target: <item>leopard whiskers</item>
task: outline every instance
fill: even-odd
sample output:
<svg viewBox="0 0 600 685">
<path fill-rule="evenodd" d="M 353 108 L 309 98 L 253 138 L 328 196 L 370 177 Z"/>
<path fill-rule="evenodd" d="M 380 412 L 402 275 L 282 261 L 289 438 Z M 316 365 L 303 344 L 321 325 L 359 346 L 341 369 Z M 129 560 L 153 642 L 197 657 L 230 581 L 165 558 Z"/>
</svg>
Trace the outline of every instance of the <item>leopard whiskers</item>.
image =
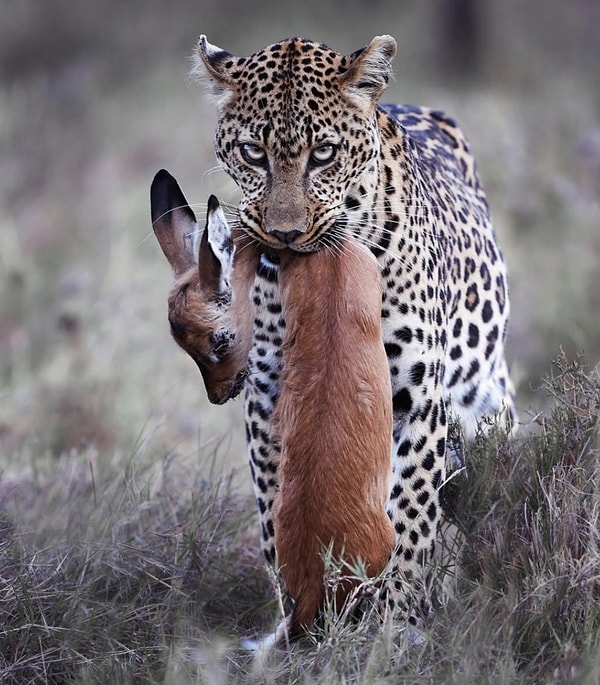
<svg viewBox="0 0 600 685">
<path fill-rule="evenodd" d="M 344 255 L 344 242 L 348 236 L 341 229 L 335 230 L 334 230 L 324 235 L 320 243 L 323 249 L 332 254 Z"/>
<path fill-rule="evenodd" d="M 258 244 L 257 240 L 251 236 L 245 234 L 242 236 L 237 237 L 239 238 L 234 238 L 234 242 L 236 247 L 236 254 L 241 254 L 245 250 L 249 248 L 254 245 Z"/>
<path fill-rule="evenodd" d="M 389 257 L 392 261 L 404 266 L 413 266 L 412 259 L 399 252 L 394 252 L 388 249 L 382 248 L 378 242 L 363 235 L 358 235 L 353 237 L 367 247 L 381 252 Z M 427 247 L 430 255 L 435 258 L 437 256 L 432 246 Z"/>
<path fill-rule="evenodd" d="M 226 174 L 227 173 L 224 168 L 220 165 L 216 165 L 204 171 L 202 175 L 202 179 L 213 175 L 219 172 L 225 173 Z"/>
</svg>

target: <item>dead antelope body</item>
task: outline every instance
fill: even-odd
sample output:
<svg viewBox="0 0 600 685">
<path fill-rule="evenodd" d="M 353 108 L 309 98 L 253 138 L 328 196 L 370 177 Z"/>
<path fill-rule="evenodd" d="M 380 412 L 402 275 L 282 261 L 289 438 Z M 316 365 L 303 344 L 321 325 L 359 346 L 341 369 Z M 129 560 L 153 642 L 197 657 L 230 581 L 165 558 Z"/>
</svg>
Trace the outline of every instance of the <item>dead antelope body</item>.
<svg viewBox="0 0 600 685">
<path fill-rule="evenodd" d="M 312 627 L 314 616 L 325 600 L 323 550 L 332 543 L 333 556 L 354 564 L 361 559 L 369 576 L 377 575 L 386 567 L 396 538 L 386 510 L 391 474 L 392 397 L 387 359 L 382 342 L 380 322 L 381 295 L 377 262 L 365 247 L 343 242 L 339 250 L 300 254 L 287 251 L 280 255 L 279 281 L 286 324 L 281 391 L 274 417 L 281 454 L 279 469 L 280 490 L 274 506 L 275 538 L 279 567 L 288 592 L 296 599 L 290 623 L 290 636 Z M 352 583 L 344 582 L 337 586 L 336 607 L 341 608 Z"/>
<path fill-rule="evenodd" d="M 367 249 L 346 241 L 332 251 L 301 254 L 287 250 L 279 251 L 279 282 L 286 325 L 280 393 L 273 421 L 280 453 L 278 467 L 279 490 L 273 506 L 277 562 L 287 591 L 294 600 L 294 608 L 285 625 L 291 638 L 311 629 L 328 593 L 324 580 L 323 552 L 330 547 L 334 558 L 342 559 L 350 566 L 361 562 L 370 578 L 379 574 L 387 565 L 396 539 L 386 508 L 391 476 L 392 400 L 388 364 L 381 336 L 381 291 L 377 262 Z M 186 236 L 197 231 L 194 217 L 177 185 L 166 172 L 159 172 L 153 184 L 153 228 L 176 277 L 169 299 L 169 318 L 175 339 L 189 353 L 201 369 L 210 400 L 224 401 L 241 389 L 252 339 L 252 308 L 249 293 L 260 255 L 258 245 L 236 250 L 216 199 L 209 201 L 208 218 L 196 261 Z M 356 581 L 348 577 L 337 585 L 333 599 L 339 611 Z"/>
</svg>

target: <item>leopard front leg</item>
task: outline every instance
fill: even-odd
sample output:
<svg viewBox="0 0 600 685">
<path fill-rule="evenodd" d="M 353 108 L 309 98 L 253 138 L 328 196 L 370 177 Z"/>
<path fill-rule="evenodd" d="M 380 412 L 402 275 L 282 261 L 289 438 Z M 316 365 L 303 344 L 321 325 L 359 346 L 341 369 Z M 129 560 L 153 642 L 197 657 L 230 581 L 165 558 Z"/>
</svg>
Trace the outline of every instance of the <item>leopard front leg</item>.
<svg viewBox="0 0 600 685">
<path fill-rule="evenodd" d="M 274 529 L 272 514 L 273 503 L 278 487 L 277 469 L 279 457 L 279 446 L 274 443 L 271 432 L 271 417 L 275 404 L 272 397 L 267 393 L 263 392 L 256 384 L 249 384 L 246 392 L 245 415 L 249 462 L 258 512 L 261 535 L 261 548 L 267 562 L 272 565 L 275 563 Z M 257 384 L 262 387 L 262 383 Z"/>
<path fill-rule="evenodd" d="M 274 439 L 271 419 L 279 395 L 282 346 L 285 324 L 282 313 L 277 282 L 277 267 L 262 255 L 252 295 L 257 314 L 254 323 L 254 342 L 249 356 L 245 400 L 245 417 L 249 462 L 258 511 L 261 534 L 261 547 L 267 562 L 271 565 L 275 563 L 274 527 L 272 513 L 273 502 L 278 488 L 277 468 L 280 450 Z"/>
<path fill-rule="evenodd" d="M 388 513 L 396 530 L 397 542 L 390 575 L 382 594 L 387 609 L 399 609 L 414 623 L 414 614 L 411 607 L 426 606 L 425 586 L 441 514 L 440 491 L 445 475 L 447 417 L 442 388 L 443 362 L 440 346 L 429 346 L 419 327 L 405 326 L 383 332 L 389 359 L 393 393 L 394 419 L 394 442 L 392 450 L 392 484 L 388 505 Z"/>
</svg>

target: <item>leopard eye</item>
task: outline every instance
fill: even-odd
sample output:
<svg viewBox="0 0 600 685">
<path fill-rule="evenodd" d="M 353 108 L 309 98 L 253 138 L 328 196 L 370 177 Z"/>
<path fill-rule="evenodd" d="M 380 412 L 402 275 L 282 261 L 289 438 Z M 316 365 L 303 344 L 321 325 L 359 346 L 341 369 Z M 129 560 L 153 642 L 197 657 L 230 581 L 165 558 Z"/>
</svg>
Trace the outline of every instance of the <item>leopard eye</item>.
<svg viewBox="0 0 600 685">
<path fill-rule="evenodd" d="M 325 164 L 331 161 L 334 157 L 337 149 L 335 145 L 331 144 L 323 144 L 313 149 L 311 153 L 311 161 L 317 164 Z"/>
<path fill-rule="evenodd" d="M 253 165 L 264 165 L 267 158 L 266 151 L 258 145 L 250 143 L 244 143 L 240 145 L 240 149 L 242 156 L 247 163 Z"/>
</svg>

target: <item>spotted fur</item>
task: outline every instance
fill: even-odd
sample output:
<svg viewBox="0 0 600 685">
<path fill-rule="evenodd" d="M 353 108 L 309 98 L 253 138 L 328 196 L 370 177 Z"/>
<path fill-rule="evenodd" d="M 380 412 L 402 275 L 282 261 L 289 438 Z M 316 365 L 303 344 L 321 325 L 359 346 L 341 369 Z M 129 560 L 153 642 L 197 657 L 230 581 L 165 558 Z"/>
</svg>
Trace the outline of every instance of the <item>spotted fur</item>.
<svg viewBox="0 0 600 685">
<path fill-rule="evenodd" d="M 481 418 L 501 412 L 512 417 L 513 395 L 503 352 L 509 307 L 505 265 L 493 230 L 488 206 L 468 143 L 455 122 L 440 111 L 417 107 L 377 104 L 390 76 L 396 45 L 391 36 L 378 36 L 365 48 L 345 57 L 320 44 L 297 38 L 281 41 L 247 57 L 234 57 L 201 37 L 195 71 L 208 85 L 219 113 L 214 143 L 218 160 L 242 190 L 236 226 L 263 248 L 252 292 L 256 312 L 246 388 L 246 425 L 250 463 L 260 518 L 264 554 L 269 563 L 274 561 L 273 501 L 278 487 L 277 465 L 279 448 L 273 438 L 272 417 L 279 395 L 284 329 L 274 253 L 284 246 L 303 252 L 334 248 L 350 236 L 369 247 L 378 260 L 382 284 L 382 326 L 392 385 L 394 418 L 392 457 L 393 478 L 387 508 L 398 538 L 389 604 L 406 603 L 406 586 L 416 588 L 432 552 L 440 515 L 440 489 L 444 481 L 449 415 L 460 418 L 467 436 L 472 436 Z"/>
</svg>

